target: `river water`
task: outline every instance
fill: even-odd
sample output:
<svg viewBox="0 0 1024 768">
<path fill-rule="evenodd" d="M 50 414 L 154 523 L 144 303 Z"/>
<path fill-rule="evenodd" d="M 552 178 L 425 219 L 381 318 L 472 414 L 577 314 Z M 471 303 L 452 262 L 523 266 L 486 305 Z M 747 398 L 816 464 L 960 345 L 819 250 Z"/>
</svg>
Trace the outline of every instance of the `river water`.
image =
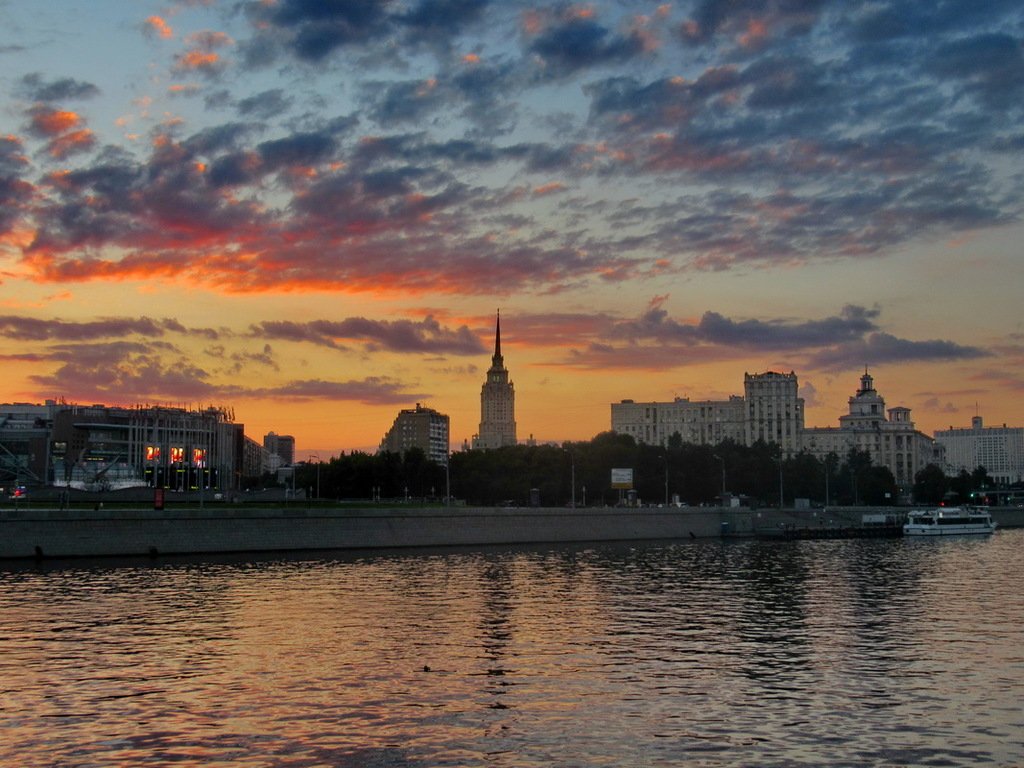
<svg viewBox="0 0 1024 768">
<path fill-rule="evenodd" d="M 1024 530 L 1006 530 L 988 538 L 789 542 L 723 541 L 332 554 L 260 558 L 0 564 L 0 766 L 725 766 L 1024 765 Z"/>
</svg>

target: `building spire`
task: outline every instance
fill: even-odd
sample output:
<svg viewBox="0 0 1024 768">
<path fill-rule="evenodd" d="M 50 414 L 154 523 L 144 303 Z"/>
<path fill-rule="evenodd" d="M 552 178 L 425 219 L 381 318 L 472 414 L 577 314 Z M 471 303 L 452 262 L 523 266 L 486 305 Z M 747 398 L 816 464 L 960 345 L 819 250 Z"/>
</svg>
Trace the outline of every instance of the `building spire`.
<svg viewBox="0 0 1024 768">
<path fill-rule="evenodd" d="M 500 308 L 497 311 L 495 343 L 494 360 L 498 361 L 502 359 L 500 340 Z"/>
</svg>

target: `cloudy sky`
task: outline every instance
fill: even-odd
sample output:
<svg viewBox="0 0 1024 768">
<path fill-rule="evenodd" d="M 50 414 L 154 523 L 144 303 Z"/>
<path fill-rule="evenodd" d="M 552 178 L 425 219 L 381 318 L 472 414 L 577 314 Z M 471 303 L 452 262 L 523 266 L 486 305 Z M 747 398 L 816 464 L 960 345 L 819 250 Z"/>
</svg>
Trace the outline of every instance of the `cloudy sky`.
<svg viewBox="0 0 1024 768">
<path fill-rule="evenodd" d="M 742 393 L 743 372 L 796 371 L 807 403 L 807 425 L 835 425 L 867 365 L 889 406 L 905 405 L 922 431 L 967 425 L 976 412 L 992 423 L 1024 424 L 1024 13 L 1019 0 L 696 0 L 555 4 L 500 0 L 92 0 L 0 1 L 0 400 L 224 405 L 258 438 L 269 430 L 296 435 L 300 453 L 375 448 L 399 409 L 420 402 L 450 414 L 455 446 L 478 430 L 480 389 L 492 350 L 495 312 L 501 308 L 503 353 L 516 386 L 519 435 L 544 440 L 586 439 L 609 428 L 612 401 L 721 398 Z"/>
</svg>

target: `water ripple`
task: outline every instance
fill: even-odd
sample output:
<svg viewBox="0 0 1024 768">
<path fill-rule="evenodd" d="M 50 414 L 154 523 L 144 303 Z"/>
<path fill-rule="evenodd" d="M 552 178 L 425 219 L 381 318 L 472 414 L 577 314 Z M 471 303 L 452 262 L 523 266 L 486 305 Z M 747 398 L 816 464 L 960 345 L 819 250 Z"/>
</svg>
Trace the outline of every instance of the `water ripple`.
<svg viewBox="0 0 1024 768">
<path fill-rule="evenodd" d="M 286 558 L 107 563 L 11 568 L 0 572 L 0 765 L 462 766 L 993 765 L 1024 764 L 1024 577 L 1016 562 L 1024 531 L 1004 531 L 983 541 L 685 542 L 672 544 L 471 550 Z"/>
</svg>

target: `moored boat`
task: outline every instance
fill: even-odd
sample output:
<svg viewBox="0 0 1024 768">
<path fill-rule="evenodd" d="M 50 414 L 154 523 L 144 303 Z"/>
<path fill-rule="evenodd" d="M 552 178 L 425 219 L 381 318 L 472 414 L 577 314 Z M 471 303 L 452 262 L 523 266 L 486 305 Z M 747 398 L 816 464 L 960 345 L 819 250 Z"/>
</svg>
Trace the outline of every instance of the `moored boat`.
<svg viewBox="0 0 1024 768">
<path fill-rule="evenodd" d="M 992 534 L 995 530 L 996 524 L 987 510 L 967 507 L 950 507 L 916 511 L 911 512 L 903 528 L 904 535 L 913 536 L 958 535 L 976 535 Z"/>
</svg>

